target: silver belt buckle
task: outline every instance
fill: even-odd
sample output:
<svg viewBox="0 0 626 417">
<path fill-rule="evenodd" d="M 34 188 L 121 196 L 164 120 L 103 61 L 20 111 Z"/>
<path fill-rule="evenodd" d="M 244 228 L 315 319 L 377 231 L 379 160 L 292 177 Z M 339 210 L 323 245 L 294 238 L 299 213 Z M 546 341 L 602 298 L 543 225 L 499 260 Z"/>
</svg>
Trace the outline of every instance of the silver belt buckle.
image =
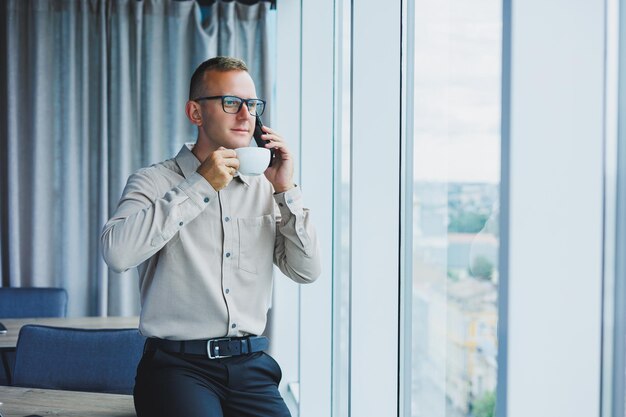
<svg viewBox="0 0 626 417">
<path fill-rule="evenodd" d="M 231 339 L 229 338 L 221 338 L 217 339 L 211 339 L 207 341 L 207 353 L 209 358 L 212 359 L 224 358 L 232 356 L 233 355 L 220 355 L 219 352 L 219 347 L 217 344 L 214 349 L 218 352 L 214 355 L 213 354 L 213 349 L 211 349 L 211 343 L 216 343 L 222 341 L 228 341 Z"/>
</svg>

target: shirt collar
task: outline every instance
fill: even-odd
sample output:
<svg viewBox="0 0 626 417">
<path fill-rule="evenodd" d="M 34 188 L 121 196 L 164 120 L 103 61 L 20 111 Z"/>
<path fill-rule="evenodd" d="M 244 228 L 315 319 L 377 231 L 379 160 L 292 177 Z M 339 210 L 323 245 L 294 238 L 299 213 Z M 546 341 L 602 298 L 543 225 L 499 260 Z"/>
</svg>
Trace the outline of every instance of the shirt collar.
<svg viewBox="0 0 626 417">
<path fill-rule="evenodd" d="M 175 158 L 176 162 L 181 170 L 185 178 L 189 178 L 193 173 L 197 171 L 198 167 L 200 166 L 200 162 L 192 152 L 193 146 L 194 148 L 194 143 L 185 143 Z M 249 187 L 250 180 L 246 176 L 240 175 L 233 178 L 240 180 L 239 181 Z"/>
</svg>

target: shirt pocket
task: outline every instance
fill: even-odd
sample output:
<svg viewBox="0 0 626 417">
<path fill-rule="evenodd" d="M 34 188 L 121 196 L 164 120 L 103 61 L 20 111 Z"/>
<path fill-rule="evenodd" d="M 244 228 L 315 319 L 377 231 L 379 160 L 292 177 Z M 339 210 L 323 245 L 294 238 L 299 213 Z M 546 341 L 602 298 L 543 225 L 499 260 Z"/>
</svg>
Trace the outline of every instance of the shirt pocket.
<svg viewBox="0 0 626 417">
<path fill-rule="evenodd" d="M 274 216 L 270 214 L 258 217 L 237 219 L 238 226 L 239 248 L 239 268 L 248 272 L 256 274 L 260 270 L 270 268 L 273 262 L 273 258 L 275 234 L 275 223 Z"/>
</svg>

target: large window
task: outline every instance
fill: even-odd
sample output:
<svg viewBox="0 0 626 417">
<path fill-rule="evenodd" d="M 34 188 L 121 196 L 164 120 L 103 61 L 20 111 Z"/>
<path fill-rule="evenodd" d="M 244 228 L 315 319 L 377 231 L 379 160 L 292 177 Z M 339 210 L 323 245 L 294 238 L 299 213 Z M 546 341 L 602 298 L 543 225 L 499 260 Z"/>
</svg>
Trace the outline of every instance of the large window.
<svg viewBox="0 0 626 417">
<path fill-rule="evenodd" d="M 498 265 L 499 238 L 498 219 L 500 168 L 501 2 L 497 0 L 478 0 L 471 2 L 452 0 L 415 0 L 413 51 L 413 75 L 414 97 L 412 233 L 412 293 L 411 332 L 412 336 L 411 417 L 490 417 L 494 415 L 497 373 Z"/>
<path fill-rule="evenodd" d="M 523 417 L 535 414 L 584 417 L 596 415 L 599 409 L 600 318 L 603 241 L 602 226 L 611 227 L 602 216 L 604 182 L 609 185 L 611 167 L 603 165 L 610 148 L 603 145 L 605 101 L 618 87 L 605 79 L 606 61 L 605 4 L 617 3 L 527 0 L 513 4 L 507 0 L 411 0 L 399 2 L 343 1 L 280 2 L 279 13 L 290 26 L 279 35 L 278 89 L 283 91 L 282 125 L 292 123 L 291 137 L 300 137 L 301 181 L 321 235 L 325 274 L 316 285 L 298 288 L 300 417 L 336 416 L 493 417 L 496 399 L 498 416 Z M 605 362 L 605 368 L 624 370 L 618 363 Z M 603 395 L 613 379 L 605 372 Z M 604 341 L 606 356 L 614 344 Z M 605 302 L 613 291 L 606 285 Z M 608 228 L 605 243 L 612 248 Z"/>
</svg>

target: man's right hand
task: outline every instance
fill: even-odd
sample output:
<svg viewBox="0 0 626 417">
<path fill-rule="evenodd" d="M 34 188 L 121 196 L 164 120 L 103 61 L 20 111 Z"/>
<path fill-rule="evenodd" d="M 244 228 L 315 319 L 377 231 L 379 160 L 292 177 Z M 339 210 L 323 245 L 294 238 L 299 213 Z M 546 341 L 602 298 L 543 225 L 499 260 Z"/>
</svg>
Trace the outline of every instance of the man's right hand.
<svg viewBox="0 0 626 417">
<path fill-rule="evenodd" d="M 239 161 L 234 150 L 221 147 L 212 153 L 205 159 L 197 170 L 197 172 L 207 180 L 216 191 L 219 191 L 227 186 L 232 180 L 239 167 Z"/>
</svg>

